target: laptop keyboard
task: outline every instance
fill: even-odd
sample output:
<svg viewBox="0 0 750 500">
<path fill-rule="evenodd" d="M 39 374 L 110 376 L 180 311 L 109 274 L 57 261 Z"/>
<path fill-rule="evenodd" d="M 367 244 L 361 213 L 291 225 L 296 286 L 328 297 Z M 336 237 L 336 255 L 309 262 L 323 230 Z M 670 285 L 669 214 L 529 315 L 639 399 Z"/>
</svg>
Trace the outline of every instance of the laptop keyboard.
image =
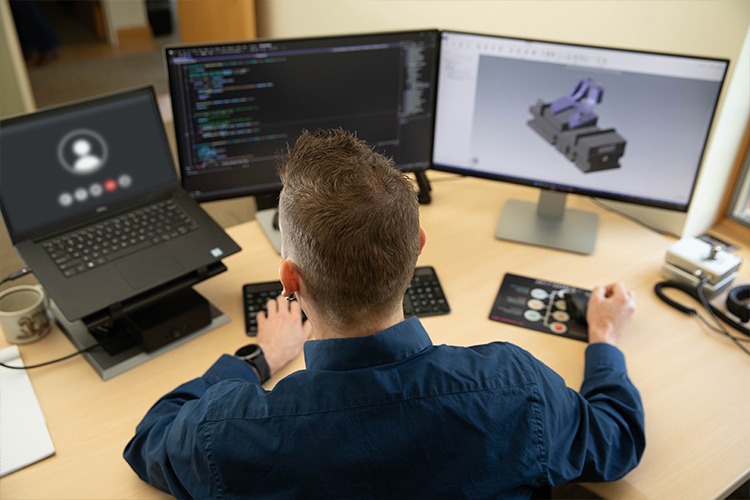
<svg viewBox="0 0 750 500">
<path fill-rule="evenodd" d="M 65 277 L 70 277 L 159 243 L 170 240 L 198 228 L 195 223 L 171 198 L 136 210 L 44 242 L 43 246 Z"/>
<path fill-rule="evenodd" d="M 405 317 L 417 316 L 422 317 L 446 314 L 450 313 L 450 308 L 434 268 L 430 266 L 416 267 L 415 273 L 404 297 L 403 307 Z M 282 284 L 277 281 L 245 284 L 243 288 L 243 301 L 246 332 L 248 336 L 257 336 L 257 313 L 266 310 L 266 304 L 269 299 L 275 298 L 282 292 Z"/>
</svg>

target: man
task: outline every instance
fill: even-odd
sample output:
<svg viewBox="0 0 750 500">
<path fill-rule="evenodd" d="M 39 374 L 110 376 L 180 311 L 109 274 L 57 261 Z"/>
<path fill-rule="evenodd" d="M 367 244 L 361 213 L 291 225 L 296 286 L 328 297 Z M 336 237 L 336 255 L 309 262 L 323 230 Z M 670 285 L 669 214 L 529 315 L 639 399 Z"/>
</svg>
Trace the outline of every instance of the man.
<svg viewBox="0 0 750 500">
<path fill-rule="evenodd" d="M 634 296 L 619 284 L 594 289 L 588 309 L 589 336 L 584 379 L 580 393 L 567 388 L 560 377 L 521 348 L 501 342 L 467 348 L 433 345 L 417 318 L 403 319 L 402 299 L 425 241 L 416 196 L 410 183 L 390 162 L 351 135 L 336 131 L 302 134 L 281 167 L 280 227 L 282 234 L 282 260 L 279 271 L 284 297 L 297 297 L 291 304 L 282 297 L 268 302 L 268 314 L 259 318 L 258 342 L 272 374 L 299 354 L 310 330 L 316 338 L 304 344 L 306 369 L 285 377 L 269 392 L 260 387 L 259 378 L 266 378 L 264 365 L 224 355 L 202 376 L 166 395 L 148 412 L 125 451 L 125 457 L 142 479 L 178 497 L 343 498 L 470 498 L 529 497 L 535 489 L 571 481 L 617 480 L 637 465 L 645 446 L 643 412 L 638 393 L 628 379 L 622 353 L 614 346 L 634 309 Z M 309 317 L 301 326 L 301 309 Z"/>
</svg>

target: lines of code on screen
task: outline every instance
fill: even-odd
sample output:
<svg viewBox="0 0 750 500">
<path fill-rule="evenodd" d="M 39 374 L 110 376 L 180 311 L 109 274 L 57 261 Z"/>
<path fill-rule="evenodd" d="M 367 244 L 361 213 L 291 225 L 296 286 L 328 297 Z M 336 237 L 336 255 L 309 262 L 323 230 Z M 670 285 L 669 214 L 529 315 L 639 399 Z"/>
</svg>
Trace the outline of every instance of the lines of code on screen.
<svg viewBox="0 0 750 500">
<path fill-rule="evenodd" d="M 304 39 L 169 49 L 167 55 L 170 86 L 183 182 L 189 190 L 192 176 L 202 176 L 199 189 L 228 190 L 240 182 L 253 184 L 274 182 L 275 161 L 303 130 L 341 128 L 355 132 L 379 151 L 393 158 L 399 169 L 408 170 L 428 167 L 430 158 L 435 85 L 435 53 L 437 40 L 420 32 L 400 34 Z M 254 170 L 238 174 L 242 170 Z"/>
</svg>

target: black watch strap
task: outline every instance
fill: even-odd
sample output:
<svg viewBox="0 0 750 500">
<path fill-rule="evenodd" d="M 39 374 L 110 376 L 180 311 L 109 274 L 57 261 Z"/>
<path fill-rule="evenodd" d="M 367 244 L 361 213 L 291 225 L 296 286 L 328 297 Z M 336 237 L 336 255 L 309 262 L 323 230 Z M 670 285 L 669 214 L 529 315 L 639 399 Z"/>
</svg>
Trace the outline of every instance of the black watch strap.
<svg viewBox="0 0 750 500">
<path fill-rule="evenodd" d="M 260 346 L 256 344 L 250 344 L 239 349 L 235 354 L 235 356 L 245 361 L 253 367 L 257 372 L 259 376 L 261 385 L 271 378 L 270 368 L 266 360 L 263 352 Z"/>
</svg>

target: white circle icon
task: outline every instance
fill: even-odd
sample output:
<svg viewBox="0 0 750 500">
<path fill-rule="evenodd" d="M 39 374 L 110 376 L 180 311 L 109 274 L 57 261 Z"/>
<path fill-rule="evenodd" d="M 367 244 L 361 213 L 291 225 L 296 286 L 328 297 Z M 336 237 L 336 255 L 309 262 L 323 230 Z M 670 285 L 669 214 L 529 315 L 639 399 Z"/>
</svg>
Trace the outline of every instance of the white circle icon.
<svg viewBox="0 0 750 500">
<path fill-rule="evenodd" d="M 79 188 L 74 191 L 74 196 L 76 200 L 81 202 L 85 201 L 88 197 L 88 192 L 85 190 L 87 189 Z"/>
<path fill-rule="evenodd" d="M 102 136 L 94 131 L 86 129 L 78 129 L 70 132 L 63 137 L 58 145 L 58 159 L 65 169 L 77 175 L 86 175 L 91 174 L 99 170 L 107 162 L 108 150 L 107 145 Z"/>
<path fill-rule="evenodd" d="M 123 174 L 118 178 L 118 182 L 121 188 L 128 188 L 132 183 L 132 179 L 129 175 L 125 174 Z"/>
<path fill-rule="evenodd" d="M 71 205 L 73 201 L 73 196 L 69 193 L 65 192 L 67 193 L 63 193 L 59 196 L 58 201 L 61 206 L 66 207 Z"/>
<path fill-rule="evenodd" d="M 89 192 L 91 196 L 96 197 L 100 196 L 103 192 L 103 187 L 98 183 L 93 183 L 89 188 Z"/>
</svg>

